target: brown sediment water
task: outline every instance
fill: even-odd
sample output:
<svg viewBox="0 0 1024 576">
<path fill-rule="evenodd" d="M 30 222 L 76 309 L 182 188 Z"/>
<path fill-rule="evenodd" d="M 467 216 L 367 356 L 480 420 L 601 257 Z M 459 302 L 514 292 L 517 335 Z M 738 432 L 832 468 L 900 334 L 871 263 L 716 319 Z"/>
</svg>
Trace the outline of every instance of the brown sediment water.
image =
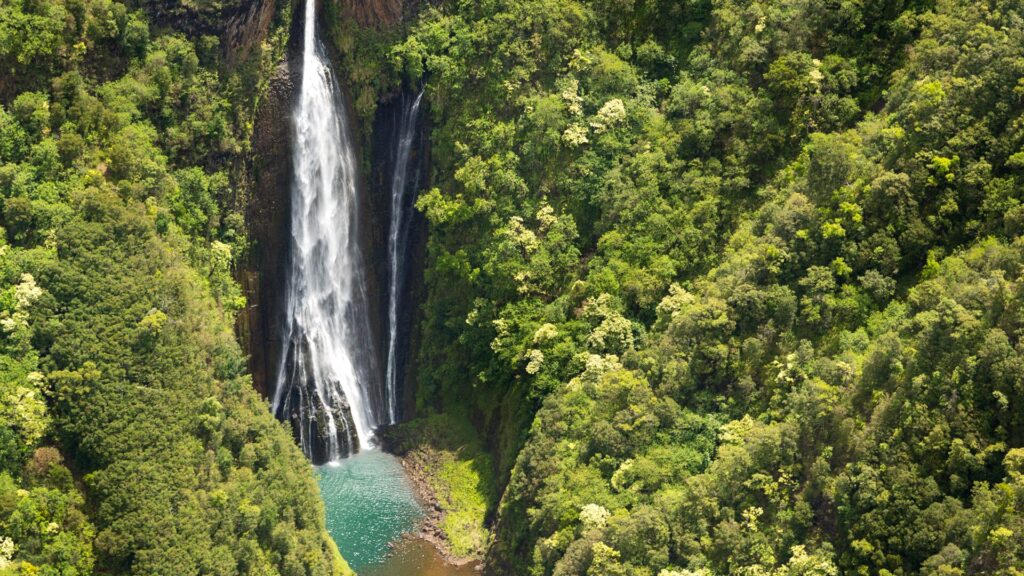
<svg viewBox="0 0 1024 576">
<path fill-rule="evenodd" d="M 360 576 L 475 576 L 480 574 L 475 564 L 455 565 L 448 562 L 437 550 L 434 545 L 420 538 L 410 537 L 404 538 L 397 542 L 391 554 L 381 563 L 365 568 L 360 572 Z"/>
</svg>

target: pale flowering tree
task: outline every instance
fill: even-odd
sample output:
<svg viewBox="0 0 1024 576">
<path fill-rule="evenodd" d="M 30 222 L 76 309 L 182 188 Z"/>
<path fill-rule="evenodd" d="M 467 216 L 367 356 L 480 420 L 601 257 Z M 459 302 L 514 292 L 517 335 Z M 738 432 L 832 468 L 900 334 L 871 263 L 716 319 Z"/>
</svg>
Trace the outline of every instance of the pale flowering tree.
<svg viewBox="0 0 1024 576">
<path fill-rule="evenodd" d="M 0 536 L 0 570 L 5 570 L 11 567 L 13 563 L 12 561 L 13 557 L 17 550 L 17 546 L 11 538 L 4 536 Z"/>
<path fill-rule="evenodd" d="M 579 519 L 585 531 L 604 528 L 611 513 L 604 507 L 597 504 L 591 503 L 583 506 L 579 515 Z"/>
</svg>

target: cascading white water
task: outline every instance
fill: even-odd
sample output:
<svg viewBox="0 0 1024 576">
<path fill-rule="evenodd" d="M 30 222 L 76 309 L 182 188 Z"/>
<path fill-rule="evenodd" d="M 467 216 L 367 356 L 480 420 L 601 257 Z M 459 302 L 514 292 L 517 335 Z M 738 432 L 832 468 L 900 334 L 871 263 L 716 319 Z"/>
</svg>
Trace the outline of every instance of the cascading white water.
<svg viewBox="0 0 1024 576">
<path fill-rule="evenodd" d="M 375 382 L 363 258 L 359 249 L 357 229 L 358 215 L 355 156 L 339 91 L 316 36 L 315 0 L 306 0 L 301 86 L 294 116 L 295 135 L 291 225 L 292 237 L 290 269 L 286 291 L 286 319 L 282 358 L 273 400 L 273 412 L 281 419 L 291 421 L 304 452 L 316 462 L 335 460 L 372 445 L 374 428 L 378 425 L 377 410 L 383 404 L 379 385 Z"/>
<path fill-rule="evenodd" d="M 388 346 L 385 378 L 388 408 L 388 422 L 397 423 L 398 367 L 398 319 L 405 279 L 403 265 L 405 260 L 408 234 L 408 220 L 407 191 L 408 169 L 423 90 L 421 89 L 410 107 L 403 109 L 398 128 L 397 152 L 394 161 L 391 185 L 391 203 L 388 244 L 389 284 L 388 313 Z"/>
</svg>

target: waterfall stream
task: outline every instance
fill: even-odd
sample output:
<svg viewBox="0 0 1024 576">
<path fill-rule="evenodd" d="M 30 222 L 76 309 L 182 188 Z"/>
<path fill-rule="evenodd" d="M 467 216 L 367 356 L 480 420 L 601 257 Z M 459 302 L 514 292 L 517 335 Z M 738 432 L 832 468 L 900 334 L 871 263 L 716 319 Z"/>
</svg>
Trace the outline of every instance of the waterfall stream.
<svg viewBox="0 0 1024 576">
<path fill-rule="evenodd" d="M 294 117 L 294 181 L 291 206 L 291 253 L 285 298 L 286 322 L 281 365 L 278 372 L 272 407 L 278 418 L 291 421 L 301 447 L 314 463 L 333 461 L 373 445 L 373 429 L 383 420 L 378 414 L 384 409 L 382 390 L 375 368 L 367 295 L 366 264 L 359 245 L 356 158 L 340 91 L 316 34 L 315 0 L 306 0 L 301 85 Z"/>
<path fill-rule="evenodd" d="M 403 107 L 398 129 L 397 143 L 391 182 L 391 204 L 388 237 L 389 292 L 388 297 L 388 343 L 385 379 L 388 403 L 388 423 L 395 423 L 398 419 L 398 380 L 399 314 L 404 308 L 402 298 L 405 286 L 405 264 L 408 248 L 408 233 L 412 207 L 408 187 L 409 162 L 416 133 L 417 120 L 424 91 L 421 89 L 409 107 Z M 416 186 L 418 177 L 414 177 L 412 184 Z"/>
</svg>

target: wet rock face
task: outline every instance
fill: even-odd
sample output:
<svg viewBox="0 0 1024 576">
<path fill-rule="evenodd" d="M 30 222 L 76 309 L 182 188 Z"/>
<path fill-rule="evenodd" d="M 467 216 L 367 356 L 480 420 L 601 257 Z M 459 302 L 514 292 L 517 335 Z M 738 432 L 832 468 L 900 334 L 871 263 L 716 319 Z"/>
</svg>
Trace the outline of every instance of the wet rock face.
<svg viewBox="0 0 1024 576">
<path fill-rule="evenodd" d="M 295 103 L 300 65 L 294 57 L 279 65 L 270 81 L 268 91 L 258 110 L 254 127 L 251 168 L 251 195 L 245 211 L 251 246 L 248 261 L 238 275 L 249 304 L 239 319 L 240 337 L 248 352 L 254 387 L 266 397 L 271 393 L 282 348 L 283 310 L 284 294 L 290 243 L 290 194 L 293 178 L 292 153 L 293 138 L 292 113 Z"/>
<path fill-rule="evenodd" d="M 318 383 L 313 376 L 317 369 L 308 363 L 313 356 L 308 350 L 309 342 L 304 340 L 300 343 L 293 342 L 289 348 L 284 368 L 285 372 L 293 382 L 290 392 L 290 398 L 282 399 L 282 405 L 275 417 L 290 422 L 296 441 L 314 465 L 327 463 L 338 454 L 348 455 L 357 452 L 359 448 L 354 431 L 347 423 L 353 422 L 350 405 L 343 395 L 336 397 L 342 400 L 333 406 L 325 404 L 316 390 Z M 324 386 L 340 389 L 340 383 L 336 381 L 322 382 Z"/>
</svg>

